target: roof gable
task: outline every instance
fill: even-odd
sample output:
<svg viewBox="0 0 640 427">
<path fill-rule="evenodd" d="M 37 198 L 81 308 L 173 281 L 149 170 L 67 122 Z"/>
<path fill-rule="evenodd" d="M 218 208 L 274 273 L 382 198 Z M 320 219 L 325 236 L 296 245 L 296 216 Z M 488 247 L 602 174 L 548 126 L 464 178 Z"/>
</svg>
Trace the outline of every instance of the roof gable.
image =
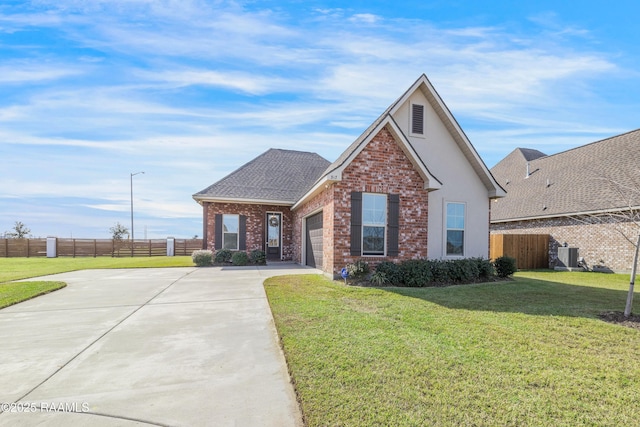
<svg viewBox="0 0 640 427">
<path fill-rule="evenodd" d="M 525 219 L 542 218 L 618 210 L 640 205 L 640 166 L 637 161 L 640 157 L 640 130 L 630 132 L 552 155 L 532 158 L 524 155 L 526 149 L 516 149 L 491 169 L 500 184 L 506 188 L 508 196 L 492 204 L 492 223 Z"/>
<path fill-rule="evenodd" d="M 476 173 L 487 189 L 489 197 L 503 197 L 506 193 L 495 180 L 475 149 L 425 75 L 423 74 L 411 87 L 387 108 L 324 172 L 320 178 L 304 197 L 293 206 L 294 209 L 314 195 L 327 183 L 340 180 L 344 170 L 382 128 L 387 127 L 411 162 L 421 175 L 425 183 L 425 189 L 436 190 L 442 186 L 442 182 L 433 175 L 415 150 L 409 139 L 402 131 L 392 116 L 417 90 L 421 90 L 449 131 Z"/>
<path fill-rule="evenodd" d="M 253 203 L 257 202 L 284 205 L 293 205 L 313 184 L 327 167 L 330 162 L 315 153 L 290 150 L 270 149 L 205 189 L 193 195 L 193 198 L 199 202 L 208 201 L 229 201 Z"/>
<path fill-rule="evenodd" d="M 389 109 L 388 114 L 393 115 L 406 103 L 417 90 L 421 91 L 444 125 L 473 169 L 484 185 L 488 192 L 489 197 L 493 198 L 500 197 L 504 197 L 506 193 L 494 178 L 482 159 L 480 157 L 461 127 L 425 74 L 422 74 L 416 81 Z"/>
</svg>

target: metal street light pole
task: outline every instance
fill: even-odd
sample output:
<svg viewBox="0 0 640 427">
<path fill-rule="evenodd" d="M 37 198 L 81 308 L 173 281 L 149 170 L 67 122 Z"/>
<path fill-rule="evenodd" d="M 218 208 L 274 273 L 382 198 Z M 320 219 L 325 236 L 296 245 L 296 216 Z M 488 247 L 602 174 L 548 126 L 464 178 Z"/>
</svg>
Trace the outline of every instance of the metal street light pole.
<svg viewBox="0 0 640 427">
<path fill-rule="evenodd" d="M 131 173 L 130 174 L 130 192 L 131 196 L 130 200 L 131 206 L 131 255 L 133 258 L 134 250 L 134 227 L 133 206 L 133 176 L 140 174 L 144 174 L 146 172 L 142 171 L 141 172 Z"/>
</svg>

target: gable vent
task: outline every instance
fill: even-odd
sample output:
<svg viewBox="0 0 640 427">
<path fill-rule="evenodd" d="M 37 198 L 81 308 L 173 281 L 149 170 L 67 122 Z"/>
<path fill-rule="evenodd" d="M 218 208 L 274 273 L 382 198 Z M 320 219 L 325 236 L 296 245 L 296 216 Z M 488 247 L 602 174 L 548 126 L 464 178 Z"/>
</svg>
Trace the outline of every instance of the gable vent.
<svg viewBox="0 0 640 427">
<path fill-rule="evenodd" d="M 424 134 L 424 106 L 419 104 L 412 104 L 412 108 L 411 133 L 416 134 L 420 134 L 420 135 Z"/>
</svg>

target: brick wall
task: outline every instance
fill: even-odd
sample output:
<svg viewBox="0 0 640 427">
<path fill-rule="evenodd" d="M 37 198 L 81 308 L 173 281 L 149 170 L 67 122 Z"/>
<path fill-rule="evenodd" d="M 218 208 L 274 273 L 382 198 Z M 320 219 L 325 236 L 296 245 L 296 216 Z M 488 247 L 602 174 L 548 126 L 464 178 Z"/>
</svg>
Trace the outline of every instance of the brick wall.
<svg viewBox="0 0 640 427">
<path fill-rule="evenodd" d="M 576 218 L 565 217 L 491 224 L 491 234 L 547 234 L 551 235 L 549 252 L 550 268 L 554 267 L 557 260 L 557 247 L 566 243 L 571 247 L 577 247 L 579 251 L 579 257 L 583 257 L 590 268 L 596 265 L 603 265 L 614 271 L 626 272 L 631 270 L 633 261 L 634 245 L 624 238 L 623 233 L 635 241 L 640 230 L 633 222 L 618 222 L 609 217 L 592 217 L 585 216 Z"/>
<path fill-rule="evenodd" d="M 293 231 L 293 260 L 304 265 L 306 260 L 302 259 L 303 239 L 303 220 L 311 214 L 316 213 L 322 208 L 323 213 L 323 260 L 324 266 L 315 266 L 328 273 L 332 272 L 331 266 L 333 265 L 333 229 L 327 225 L 333 223 L 333 185 L 329 187 L 304 204 L 293 213 L 294 228 Z"/>
<path fill-rule="evenodd" d="M 293 227 L 293 215 L 288 207 L 271 205 L 228 203 L 208 203 L 206 219 L 207 221 L 207 237 L 206 235 L 207 248 L 213 250 L 214 246 L 215 232 L 215 214 L 235 214 L 247 216 L 246 227 L 246 236 L 247 252 L 257 249 L 261 250 L 265 250 L 265 216 L 267 212 L 281 212 L 283 217 L 282 222 L 282 255 L 284 260 L 292 260 L 294 255 L 292 235 Z"/>
<path fill-rule="evenodd" d="M 323 270 L 334 275 L 339 273 L 342 267 L 359 259 L 350 255 L 351 191 L 391 194 L 400 194 L 399 239 L 399 253 L 397 257 L 364 257 L 372 267 L 384 260 L 399 260 L 425 258 L 427 254 L 428 193 L 424 188 L 424 182 L 390 133 L 383 128 L 345 169 L 342 175 L 342 181 L 335 183 L 302 207 L 296 213 L 296 226 L 294 232 L 295 247 L 301 247 L 301 218 L 319 207 L 324 205 L 324 265 Z M 302 254 L 297 254 L 295 259 L 299 260 Z"/>
</svg>

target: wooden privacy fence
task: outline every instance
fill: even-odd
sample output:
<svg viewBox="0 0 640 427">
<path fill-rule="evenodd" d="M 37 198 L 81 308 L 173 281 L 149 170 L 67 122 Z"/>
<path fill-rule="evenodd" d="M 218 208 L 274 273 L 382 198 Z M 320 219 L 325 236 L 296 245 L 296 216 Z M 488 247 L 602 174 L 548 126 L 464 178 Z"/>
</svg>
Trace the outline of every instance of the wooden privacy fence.
<svg viewBox="0 0 640 427">
<path fill-rule="evenodd" d="M 115 257 L 148 256 L 168 256 L 168 239 L 157 239 L 129 240 L 97 239 L 73 239 L 55 238 L 55 256 L 86 257 L 108 256 Z M 37 239 L 0 239 L 0 257 L 47 257 L 47 238 Z M 173 245 L 173 256 L 188 256 L 195 250 L 202 249 L 203 239 L 179 239 L 175 238 Z"/>
<path fill-rule="evenodd" d="M 490 234 L 490 258 L 495 259 L 501 256 L 507 256 L 515 258 L 519 269 L 530 269 L 549 268 L 549 242 L 550 236 L 547 234 Z"/>
</svg>

